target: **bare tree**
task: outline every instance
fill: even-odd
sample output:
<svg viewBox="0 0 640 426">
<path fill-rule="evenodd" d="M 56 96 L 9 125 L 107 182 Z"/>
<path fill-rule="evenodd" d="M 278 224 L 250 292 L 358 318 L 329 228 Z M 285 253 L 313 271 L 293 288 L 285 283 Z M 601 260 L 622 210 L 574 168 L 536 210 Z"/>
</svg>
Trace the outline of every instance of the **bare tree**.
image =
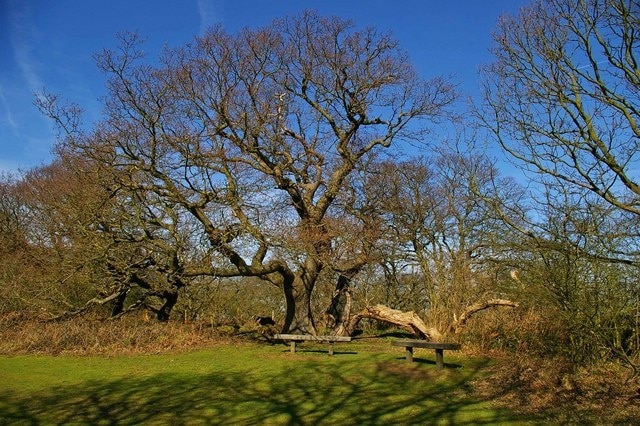
<svg viewBox="0 0 640 426">
<path fill-rule="evenodd" d="M 89 159 L 73 156 L 61 151 L 51 164 L 31 169 L 9 186 L 2 185 L 2 231 L 12 237 L 4 244 L 13 251 L 2 257 L 6 274 L 0 277 L 0 285 L 16 290 L 6 296 L 20 299 L 43 319 L 53 319 L 100 309 L 106 313 L 109 307 L 113 317 L 134 309 L 147 309 L 155 312 L 159 320 L 167 320 L 177 298 L 178 291 L 189 282 L 181 274 L 182 261 L 176 260 L 188 251 L 191 258 L 197 258 L 189 237 L 177 231 L 175 210 L 156 207 L 159 201 L 148 194 L 144 203 L 138 202 L 139 193 L 125 192 L 115 185 L 114 174 Z M 19 281 L 11 276 L 22 270 Z"/>
<path fill-rule="evenodd" d="M 30 259 L 33 254 L 28 243 L 28 237 L 30 225 L 26 215 L 27 203 L 21 190 L 19 176 L 15 175 L 2 173 L 0 177 L 0 292 L 3 296 L 4 303 L 0 309 L 0 313 L 19 311 L 22 315 L 26 314 L 30 303 L 29 297 L 25 296 L 30 290 L 26 279 L 32 272 Z"/>
<path fill-rule="evenodd" d="M 484 89 L 486 102 L 480 115 L 509 154 L 528 169 L 579 190 L 592 192 L 616 207 L 636 216 L 640 215 L 640 185 L 638 172 L 640 165 L 640 71 L 638 63 L 640 48 L 640 3 L 636 0 L 543 0 L 521 10 L 518 17 L 503 17 L 495 34 L 495 62 L 484 70 Z"/>
<path fill-rule="evenodd" d="M 350 326 L 355 326 L 360 318 L 372 318 L 403 326 L 409 330 L 418 330 L 418 335 L 429 338 L 435 338 L 445 331 L 462 330 L 468 318 L 476 312 L 495 306 L 517 306 L 512 301 L 504 301 L 496 282 L 496 271 L 500 269 L 505 247 L 505 240 L 509 238 L 504 221 L 493 213 L 490 203 L 477 193 L 497 193 L 505 200 L 513 200 L 520 195 L 517 188 L 500 178 L 497 171 L 490 161 L 467 144 L 442 144 L 429 158 L 418 158 L 402 163 L 385 162 L 379 165 L 380 174 L 375 185 L 380 200 L 379 213 L 384 219 L 384 236 L 378 244 L 385 247 L 379 261 L 387 283 L 387 302 L 395 309 L 409 310 L 403 314 L 379 305 L 366 307 L 352 319 Z M 424 316 L 432 331 L 426 333 L 427 327 L 417 323 L 414 311 Z"/>
<path fill-rule="evenodd" d="M 186 46 L 165 53 L 158 68 L 144 63 L 137 35 L 124 35 L 117 51 L 106 50 L 98 56 L 98 64 L 110 77 L 105 119 L 90 132 L 77 131 L 74 111 L 59 109 L 53 96 L 40 97 L 40 106 L 58 121 L 67 136 L 63 144 L 114 171 L 120 188 L 135 195 L 136 203 L 164 218 L 173 210 L 177 229 L 200 248 L 199 258 L 178 257 L 182 277 L 211 276 L 257 276 L 282 288 L 286 303 L 285 330 L 316 333 L 310 300 L 318 277 L 327 267 L 350 274 L 363 262 L 359 257 L 335 259 L 341 236 L 355 228 L 342 229 L 334 216 L 344 216 L 336 201 L 349 189 L 349 178 L 370 154 L 405 140 L 420 139 L 431 124 L 443 116 L 444 108 L 455 99 L 451 86 L 441 79 L 420 80 L 393 38 L 369 28 L 358 32 L 348 21 L 305 13 L 295 18 L 278 20 L 268 27 L 232 35 L 216 27 Z"/>
<path fill-rule="evenodd" d="M 24 206 L 25 202 L 19 193 L 18 177 L 10 174 L 0 173 L 0 180 L 0 254 L 9 254 L 18 250 L 25 245 L 28 226 L 26 219 L 24 216 L 25 210 Z"/>
<path fill-rule="evenodd" d="M 637 289 L 632 284 L 639 263 L 638 238 L 640 210 L 640 70 L 638 66 L 640 19 L 640 3 L 636 0 L 540 0 L 521 10 L 519 16 L 502 18 L 495 34 L 495 62 L 484 70 L 484 104 L 479 115 L 509 155 L 537 181 L 532 187 L 532 215 L 522 214 L 518 224 L 507 217 L 509 206 L 496 202 L 496 206 L 522 240 L 517 250 L 521 259 L 523 298 L 557 323 L 567 327 L 555 336 L 563 344 L 548 349 L 564 351 L 577 361 L 601 357 L 604 350 L 626 357 L 637 343 Z"/>
</svg>

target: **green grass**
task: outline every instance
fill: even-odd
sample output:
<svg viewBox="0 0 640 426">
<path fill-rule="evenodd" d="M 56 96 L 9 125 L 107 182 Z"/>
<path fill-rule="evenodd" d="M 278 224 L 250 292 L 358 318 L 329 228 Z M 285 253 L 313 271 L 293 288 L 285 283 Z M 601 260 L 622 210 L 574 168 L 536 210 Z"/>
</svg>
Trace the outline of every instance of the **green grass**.
<svg viewBox="0 0 640 426">
<path fill-rule="evenodd" d="M 33 356 L 0 357 L 0 423 L 11 424 L 311 424 L 521 424 L 525 421 L 512 412 L 492 407 L 490 402 L 477 399 L 470 390 L 470 381 L 481 378 L 485 361 L 445 351 L 446 370 L 436 372 L 432 351 L 416 350 L 417 363 L 407 364 L 403 358 L 402 348 L 391 348 L 388 342 L 373 343 L 364 340 L 336 345 L 336 356 L 328 357 L 326 345 L 307 343 L 300 346 L 297 354 L 290 354 L 286 346 L 242 342 L 226 343 L 207 349 L 188 353 L 138 356 L 86 357 L 63 356 L 55 357 Z"/>
</svg>

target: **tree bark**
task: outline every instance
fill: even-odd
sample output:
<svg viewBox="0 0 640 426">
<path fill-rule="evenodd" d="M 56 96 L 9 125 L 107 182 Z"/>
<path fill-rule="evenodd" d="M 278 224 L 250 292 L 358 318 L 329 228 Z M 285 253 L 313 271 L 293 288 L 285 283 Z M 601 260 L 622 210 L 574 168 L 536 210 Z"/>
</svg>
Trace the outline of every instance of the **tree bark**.
<svg viewBox="0 0 640 426">
<path fill-rule="evenodd" d="M 286 308 L 284 324 L 282 330 L 283 333 L 295 333 L 317 335 L 311 307 L 311 289 L 304 285 L 303 279 L 297 274 L 284 278 L 283 288 L 285 296 Z"/>
<path fill-rule="evenodd" d="M 351 278 L 344 274 L 340 274 L 332 299 L 331 303 L 325 313 L 326 323 L 326 327 L 332 329 L 332 334 L 340 336 L 348 335 L 349 327 L 349 320 L 351 313 L 352 296 L 350 286 Z"/>
<path fill-rule="evenodd" d="M 124 309 L 124 305 L 126 300 L 127 295 L 130 289 L 125 287 L 118 292 L 113 304 L 111 317 L 114 317 L 122 313 Z"/>
<path fill-rule="evenodd" d="M 165 322 L 169 321 L 170 317 L 170 314 L 178 299 L 178 293 L 177 289 L 168 290 L 163 292 L 162 296 L 164 297 L 165 301 L 162 307 L 157 311 L 157 317 L 158 321 Z"/>
<path fill-rule="evenodd" d="M 442 338 L 442 334 L 435 327 L 428 327 L 418 315 L 412 311 L 406 312 L 395 310 L 383 305 L 376 305 L 366 308 L 351 318 L 345 333 L 352 334 L 361 319 L 365 318 L 369 318 L 396 325 L 415 334 L 417 337 L 428 340 L 438 340 Z M 462 313 L 446 330 L 458 334 L 462 331 L 471 317 L 478 312 L 493 307 L 518 307 L 519 303 L 508 300 L 502 299 L 490 299 L 484 302 L 479 302 L 467 307 Z"/>
<path fill-rule="evenodd" d="M 383 305 L 377 305 L 368 307 L 350 319 L 348 330 L 350 335 L 354 331 L 360 320 L 364 318 L 370 318 L 396 325 L 415 334 L 417 337 L 428 340 L 438 340 L 443 336 L 437 329 L 428 327 L 416 313 L 412 311 L 406 312 L 395 310 Z"/>
</svg>

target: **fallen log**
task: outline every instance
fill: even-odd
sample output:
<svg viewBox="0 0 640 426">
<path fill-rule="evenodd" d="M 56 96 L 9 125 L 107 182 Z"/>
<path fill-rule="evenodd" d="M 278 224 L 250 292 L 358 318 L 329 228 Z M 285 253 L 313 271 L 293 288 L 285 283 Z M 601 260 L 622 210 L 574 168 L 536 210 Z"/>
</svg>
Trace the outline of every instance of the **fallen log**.
<svg viewBox="0 0 640 426">
<path fill-rule="evenodd" d="M 503 299 L 491 299 L 483 302 L 476 303 L 467 307 L 459 317 L 452 324 L 449 329 L 458 335 L 464 328 L 468 320 L 476 313 L 489 308 L 502 306 L 509 307 L 518 307 L 519 303 Z"/>
<path fill-rule="evenodd" d="M 393 309 L 383 305 L 378 304 L 364 309 L 357 314 L 351 317 L 347 329 L 340 331 L 345 331 L 347 335 L 351 335 L 356 328 L 361 319 L 368 318 L 395 325 L 410 332 L 423 339 L 433 341 L 437 341 L 442 338 L 442 334 L 436 327 L 428 327 L 420 317 L 413 311 L 405 312 Z M 481 311 L 494 307 L 519 307 L 519 303 L 504 299 L 489 299 L 489 300 L 473 304 L 467 307 L 445 330 L 457 334 L 461 333 L 469 320 L 472 316 Z"/>
<path fill-rule="evenodd" d="M 427 340 L 438 340 L 443 336 L 437 329 L 428 327 L 416 313 L 412 311 L 406 312 L 389 308 L 383 305 L 375 305 L 364 309 L 350 319 L 348 330 L 352 333 L 355 329 L 361 319 L 368 318 L 396 325 L 414 334 L 418 337 Z"/>
</svg>

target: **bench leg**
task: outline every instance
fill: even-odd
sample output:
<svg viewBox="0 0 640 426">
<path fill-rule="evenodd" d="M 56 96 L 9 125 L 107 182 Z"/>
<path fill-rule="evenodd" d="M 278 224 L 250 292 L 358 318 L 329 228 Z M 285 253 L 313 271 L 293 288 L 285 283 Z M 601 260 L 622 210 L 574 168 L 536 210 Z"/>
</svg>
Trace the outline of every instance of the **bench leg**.
<svg viewBox="0 0 640 426">
<path fill-rule="evenodd" d="M 332 342 L 334 341 L 330 342 L 329 351 L 329 355 L 332 356 L 334 355 L 334 342 Z"/>
<path fill-rule="evenodd" d="M 439 370 L 443 369 L 444 365 L 443 358 L 443 349 L 435 349 L 436 357 L 436 366 L 438 370 Z"/>
<path fill-rule="evenodd" d="M 406 361 L 409 362 L 413 362 L 413 347 L 408 346 L 407 348 L 406 346 Z"/>
<path fill-rule="evenodd" d="M 295 353 L 296 351 L 296 341 L 291 341 L 290 344 L 290 349 L 291 353 Z"/>
</svg>

